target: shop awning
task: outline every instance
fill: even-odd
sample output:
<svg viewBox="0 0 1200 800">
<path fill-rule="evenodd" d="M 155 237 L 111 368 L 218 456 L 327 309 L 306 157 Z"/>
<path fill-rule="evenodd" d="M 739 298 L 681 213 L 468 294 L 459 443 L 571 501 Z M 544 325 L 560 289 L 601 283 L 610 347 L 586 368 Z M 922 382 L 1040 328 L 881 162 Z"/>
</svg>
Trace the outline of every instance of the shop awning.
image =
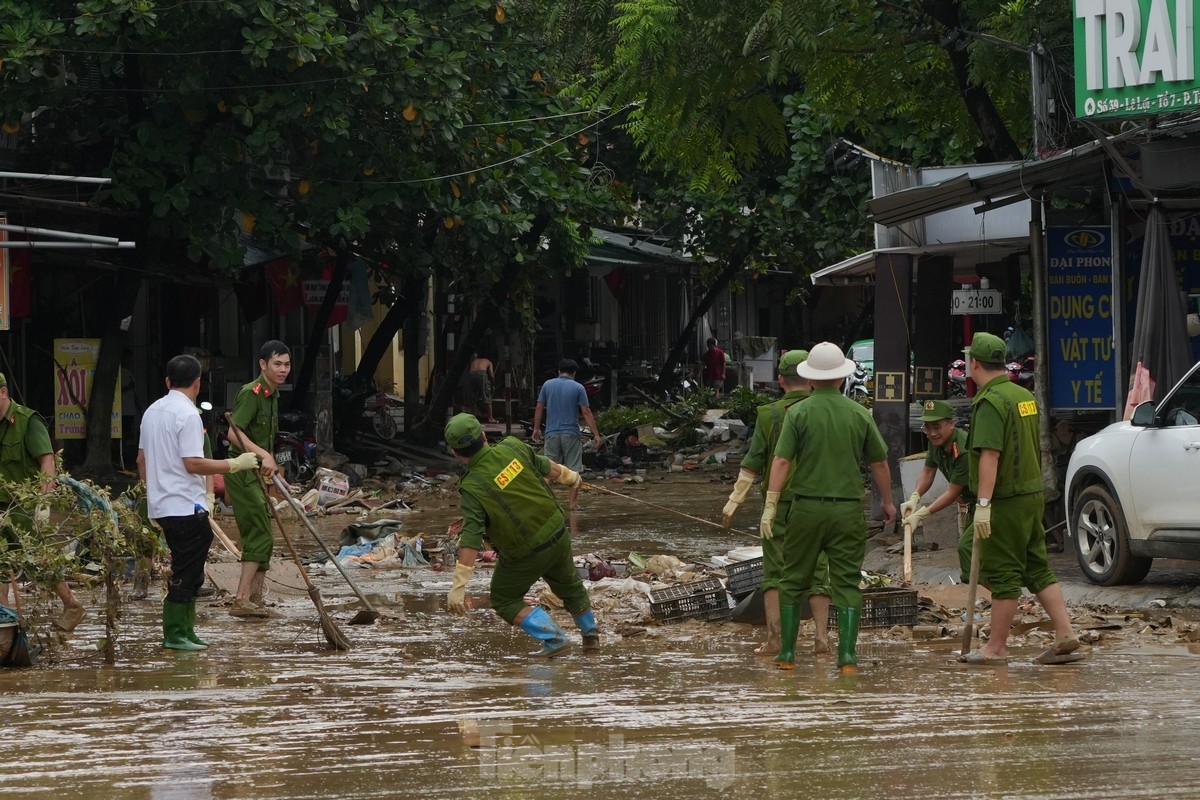
<svg viewBox="0 0 1200 800">
<path fill-rule="evenodd" d="M 1005 257 L 1028 249 L 1028 237 L 1011 238 L 969 243 L 953 243 L 893 248 L 882 248 L 870 250 L 814 272 L 810 277 L 814 285 L 833 286 L 844 286 L 870 284 L 875 282 L 876 262 L 879 257 L 885 255 L 949 255 L 954 257 L 954 272 L 973 276 L 976 263 L 1000 261 Z"/>
<path fill-rule="evenodd" d="M 1043 160 L 1015 163 L 1005 169 L 974 178 L 965 173 L 933 184 L 914 187 L 878 197 L 868 202 L 868 209 L 874 222 L 889 227 L 966 205 L 984 204 L 995 206 L 1010 198 L 1040 197 L 1048 189 L 1073 185 L 1092 178 L 1102 185 L 1104 181 L 1098 171 L 1108 154 L 1100 142 L 1091 142 Z"/>
</svg>

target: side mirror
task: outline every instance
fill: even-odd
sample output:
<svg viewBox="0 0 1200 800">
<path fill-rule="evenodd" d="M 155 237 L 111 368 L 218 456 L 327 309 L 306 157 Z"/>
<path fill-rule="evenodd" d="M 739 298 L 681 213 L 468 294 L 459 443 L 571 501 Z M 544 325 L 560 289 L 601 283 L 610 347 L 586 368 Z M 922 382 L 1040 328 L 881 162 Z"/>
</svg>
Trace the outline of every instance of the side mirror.
<svg viewBox="0 0 1200 800">
<path fill-rule="evenodd" d="M 1152 427 L 1155 423 L 1155 408 L 1153 402 L 1147 401 L 1138 405 L 1135 409 L 1130 421 L 1132 426 L 1139 427 Z"/>
</svg>

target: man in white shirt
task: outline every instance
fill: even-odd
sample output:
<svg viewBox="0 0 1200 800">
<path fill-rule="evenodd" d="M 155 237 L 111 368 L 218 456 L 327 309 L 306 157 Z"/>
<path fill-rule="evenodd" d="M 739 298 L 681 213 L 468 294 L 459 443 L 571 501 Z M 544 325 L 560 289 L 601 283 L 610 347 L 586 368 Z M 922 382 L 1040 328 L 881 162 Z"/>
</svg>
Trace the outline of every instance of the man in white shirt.
<svg viewBox="0 0 1200 800">
<path fill-rule="evenodd" d="M 233 459 L 215 460 L 204 457 L 203 426 L 196 403 L 200 389 L 201 363 L 191 355 L 179 355 L 167 362 L 167 395 L 154 402 L 143 415 L 137 461 L 139 474 L 147 487 L 148 515 L 163 530 L 171 555 L 172 573 L 163 607 L 163 647 L 178 650 L 202 650 L 208 645 L 195 634 L 195 597 L 204 580 L 204 568 L 213 535 L 209 522 L 212 501 L 206 490 L 206 476 L 256 469 L 260 466 L 255 453 L 244 453 Z"/>
</svg>

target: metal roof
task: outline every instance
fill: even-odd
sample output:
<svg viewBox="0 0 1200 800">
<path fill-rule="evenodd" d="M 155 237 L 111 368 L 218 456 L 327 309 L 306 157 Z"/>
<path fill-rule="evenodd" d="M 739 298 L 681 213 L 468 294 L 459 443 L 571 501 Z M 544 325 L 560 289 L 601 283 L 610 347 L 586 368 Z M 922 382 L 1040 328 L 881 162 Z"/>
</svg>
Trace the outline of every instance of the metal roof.
<svg viewBox="0 0 1200 800">
<path fill-rule="evenodd" d="M 1017 162 L 1005 169 L 973 179 L 966 173 L 934 184 L 919 186 L 877 197 L 867 203 L 872 220 L 881 225 L 892 226 L 963 206 L 979 203 L 996 203 L 1007 198 L 1039 197 L 1048 189 L 1073 185 L 1092 177 L 1099 177 L 1097 171 L 1107 156 L 1104 146 L 1096 140 L 1043 160 Z"/>
<path fill-rule="evenodd" d="M 953 255 L 955 262 L 955 271 L 961 274 L 971 272 L 976 264 L 999 260 L 1008 255 L 1028 249 L 1029 241 L 1027 237 L 1021 237 L 970 243 L 952 243 L 893 248 L 879 248 L 864 252 L 812 273 L 810 277 L 813 285 L 842 286 L 869 284 L 874 282 L 877 256 L 885 255 Z"/>
</svg>

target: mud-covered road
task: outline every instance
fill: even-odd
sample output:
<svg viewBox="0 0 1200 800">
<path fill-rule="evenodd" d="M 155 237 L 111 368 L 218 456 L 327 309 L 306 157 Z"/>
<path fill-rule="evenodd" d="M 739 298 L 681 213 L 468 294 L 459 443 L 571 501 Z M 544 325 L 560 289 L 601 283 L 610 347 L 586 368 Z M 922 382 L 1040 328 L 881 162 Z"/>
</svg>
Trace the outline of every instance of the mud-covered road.
<svg viewBox="0 0 1200 800">
<path fill-rule="evenodd" d="M 0 726 L 9 750 L 0 763 L 0 783 L 5 798 L 558 798 L 971 797 L 1064 798 L 1200 796 L 1200 705 L 1194 685 L 1200 658 L 1193 645 L 1117 638 L 1095 642 L 1086 661 L 1071 666 L 1034 667 L 1035 643 L 1014 644 L 1008 668 L 960 668 L 953 639 L 913 642 L 864 631 L 857 676 L 842 677 L 829 657 L 813 658 L 804 645 L 794 673 L 782 673 L 752 651 L 761 630 L 731 623 L 648 626 L 641 635 L 609 636 L 599 654 L 572 653 L 548 663 L 526 658 L 532 643 L 483 610 L 459 619 L 441 611 L 450 573 L 390 568 L 355 573 L 386 617 L 374 626 L 349 626 L 354 597 L 335 578 L 318 577 L 323 596 L 355 647 L 345 654 L 324 651 L 312 607 L 304 596 L 279 602 L 277 619 L 259 623 L 231 619 L 218 600 L 201 606 L 197 629 L 213 646 L 200 654 L 161 651 L 157 597 L 126 605 L 119 664 L 107 669 L 88 648 L 103 632 L 93 613 L 47 667 L 0 671 Z M 575 551 L 669 553 L 689 562 L 754 541 L 598 492 L 583 497 Z M 729 487 L 712 473 L 615 488 L 691 514 L 715 519 Z M 406 531 L 443 531 L 454 511 L 432 496 L 405 519 Z M 325 518 L 322 525 L 332 538 L 349 519 Z M 748 505 L 737 522 L 751 528 L 757 511 Z M 471 590 L 485 591 L 487 576 L 479 575 Z"/>
</svg>

